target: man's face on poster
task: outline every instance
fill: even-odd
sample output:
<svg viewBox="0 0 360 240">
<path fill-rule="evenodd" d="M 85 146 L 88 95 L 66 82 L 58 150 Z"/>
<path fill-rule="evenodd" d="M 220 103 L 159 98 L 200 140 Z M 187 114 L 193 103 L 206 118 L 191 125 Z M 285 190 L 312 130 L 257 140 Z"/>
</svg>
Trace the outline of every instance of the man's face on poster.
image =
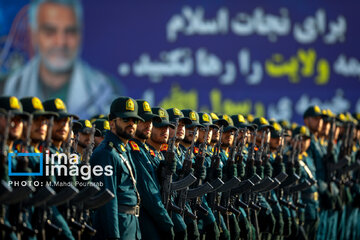
<svg viewBox="0 0 360 240">
<path fill-rule="evenodd" d="M 77 21 L 75 11 L 69 7 L 53 3 L 45 3 L 40 5 L 37 15 L 37 29 L 33 29 L 32 36 L 35 45 L 39 51 L 42 62 L 49 71 L 57 73 L 69 71 L 73 65 L 74 61 L 77 56 L 81 38 L 81 32 L 80 25 Z"/>
</svg>

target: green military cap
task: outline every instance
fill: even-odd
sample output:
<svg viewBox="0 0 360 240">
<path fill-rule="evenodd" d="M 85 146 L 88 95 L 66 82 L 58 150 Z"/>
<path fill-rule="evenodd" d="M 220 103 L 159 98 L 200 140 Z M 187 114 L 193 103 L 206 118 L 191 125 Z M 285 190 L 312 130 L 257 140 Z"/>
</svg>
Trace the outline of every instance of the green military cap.
<svg viewBox="0 0 360 240">
<path fill-rule="evenodd" d="M 291 125 L 291 130 L 294 130 L 297 126 L 298 128 L 298 124 L 295 122 L 294 121 Z"/>
<path fill-rule="evenodd" d="M 308 128 L 305 126 L 297 126 L 293 131 L 293 136 L 299 135 L 306 138 L 311 138 L 310 132 Z"/>
<path fill-rule="evenodd" d="M 102 136 L 104 136 L 105 132 L 109 130 L 110 130 L 110 125 L 108 120 L 104 119 L 97 119 L 92 123 L 94 127 L 100 131 Z"/>
<path fill-rule="evenodd" d="M 145 100 L 140 99 L 136 100 L 136 101 L 138 105 L 138 115 L 146 121 L 154 120 L 155 121 L 160 122 L 162 121 L 160 117 L 158 115 L 154 114 L 153 113 L 149 103 Z"/>
<path fill-rule="evenodd" d="M 210 112 L 210 115 L 212 119 L 213 123 L 219 126 L 224 126 L 224 127 L 228 126 L 228 122 L 226 120 L 219 118 L 219 117 L 216 113 L 212 112 L 211 114 Z"/>
<path fill-rule="evenodd" d="M 170 122 L 175 123 L 176 119 L 178 119 L 184 121 L 185 125 L 188 125 L 192 123 L 192 120 L 191 122 L 190 118 L 184 116 L 184 114 L 177 108 L 171 108 L 166 110 L 169 116 L 169 118 Z"/>
<path fill-rule="evenodd" d="M 253 122 L 252 123 L 257 125 L 258 129 L 261 130 L 265 128 L 269 128 L 271 132 L 274 128 L 271 124 L 270 126 L 270 123 L 263 117 L 259 117 L 261 118 L 255 118 Z"/>
<path fill-rule="evenodd" d="M 6 114 L 10 111 L 15 115 L 20 116 L 23 118 L 28 118 L 29 116 L 30 115 L 25 112 L 23 112 L 23 108 L 21 102 L 14 96 L 1 96 L 0 99 L 0 113 L 5 114 Z"/>
<path fill-rule="evenodd" d="M 39 98 L 35 97 L 27 97 L 25 98 L 20 99 L 20 103 L 21 102 L 23 107 L 23 111 L 28 112 L 26 113 L 32 114 L 36 117 L 39 116 L 50 117 L 55 116 L 53 117 L 58 117 L 59 115 L 58 113 L 45 111 L 42 103 Z"/>
<path fill-rule="evenodd" d="M 281 125 L 277 122 L 275 121 L 271 121 L 271 127 L 272 125 L 273 129 L 271 129 L 271 138 L 279 138 L 281 135 L 282 129 Z"/>
<path fill-rule="evenodd" d="M 353 113 L 354 120 L 355 119 L 356 119 L 358 123 L 357 126 L 357 128 L 360 128 L 360 113 Z"/>
<path fill-rule="evenodd" d="M 90 118 L 90 122 L 92 123 L 96 121 L 97 119 L 101 119 L 108 120 L 108 116 L 103 114 L 97 114 L 95 115 Z"/>
<path fill-rule="evenodd" d="M 55 98 L 57 99 L 50 99 L 43 102 L 43 104 L 45 111 L 54 112 L 58 114 L 60 118 L 68 117 L 72 117 L 77 120 L 80 118 L 77 115 L 68 113 L 67 110 L 65 103 L 59 98 Z"/>
<path fill-rule="evenodd" d="M 234 125 L 234 123 L 232 119 L 229 115 L 225 114 L 224 115 L 220 115 L 219 117 L 224 120 L 226 120 L 228 124 L 223 130 L 225 132 L 229 132 L 227 131 L 235 130 L 236 132 L 237 128 Z"/>
<path fill-rule="evenodd" d="M 248 122 L 251 123 L 253 122 L 255 118 L 254 117 L 252 114 L 249 114 L 245 116 Z"/>
<path fill-rule="evenodd" d="M 287 120 L 280 120 L 279 123 L 281 126 L 283 128 L 287 130 L 290 130 L 291 129 L 291 125 L 289 121 Z"/>
<path fill-rule="evenodd" d="M 236 115 L 232 115 L 231 118 L 233 122 L 235 127 L 242 129 L 244 128 L 248 128 L 250 130 L 254 130 L 258 127 L 254 124 L 249 124 L 248 122 L 242 114 L 238 114 Z"/>
<path fill-rule="evenodd" d="M 303 117 L 304 118 L 310 117 L 314 117 L 323 116 L 322 112 L 319 106 L 315 105 L 316 106 L 312 106 L 308 107 L 306 111 L 304 112 Z"/>
<path fill-rule="evenodd" d="M 153 123 L 154 127 L 160 128 L 161 127 L 168 126 L 174 129 L 175 128 L 174 124 L 172 124 L 169 120 L 169 116 L 167 112 L 164 108 L 160 107 L 153 107 L 152 110 L 153 113 L 158 115 L 161 119 L 161 122 L 155 122 Z"/>
<path fill-rule="evenodd" d="M 204 126 L 207 127 L 207 126 L 212 127 L 218 129 L 219 129 L 219 126 L 214 124 L 213 123 L 212 119 L 210 115 L 210 114 L 202 112 L 200 112 L 198 113 L 199 117 L 199 123 Z"/>
<path fill-rule="evenodd" d="M 81 119 L 73 123 L 73 129 L 75 133 L 79 133 L 78 132 L 82 133 L 87 134 L 91 133 L 91 130 L 93 126 L 90 121 L 90 120 L 85 119 Z M 101 131 L 95 127 L 95 136 L 101 136 Z"/>
<path fill-rule="evenodd" d="M 187 125 L 186 124 L 186 128 L 197 127 L 202 127 L 202 126 L 199 121 L 199 117 L 198 113 L 190 109 L 183 109 L 185 110 L 181 110 L 185 117 L 189 118 L 192 122 L 191 124 Z"/>
<path fill-rule="evenodd" d="M 346 114 L 341 113 L 337 115 L 336 118 L 336 125 L 338 126 L 342 126 L 345 122 L 346 124 L 347 119 L 345 115 Z"/>
<path fill-rule="evenodd" d="M 124 118 L 134 118 L 143 121 L 145 120 L 139 116 L 138 113 L 138 105 L 136 101 L 130 97 L 117 97 L 111 104 L 110 109 L 109 120 L 112 120 L 117 117 Z"/>
</svg>

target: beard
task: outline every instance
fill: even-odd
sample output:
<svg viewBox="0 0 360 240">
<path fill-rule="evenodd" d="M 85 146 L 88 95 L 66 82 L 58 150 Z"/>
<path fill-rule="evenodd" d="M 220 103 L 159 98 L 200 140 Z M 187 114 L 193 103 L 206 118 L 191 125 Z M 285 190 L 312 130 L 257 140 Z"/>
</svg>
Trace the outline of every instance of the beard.
<svg viewBox="0 0 360 240">
<path fill-rule="evenodd" d="M 116 134 L 120 137 L 124 139 L 128 140 L 134 137 L 134 134 L 133 134 L 126 132 L 126 128 L 129 128 L 127 127 L 124 129 L 119 126 L 120 125 L 115 124 L 116 130 Z"/>
<path fill-rule="evenodd" d="M 83 147 L 81 148 L 86 148 L 87 146 L 88 145 L 82 142 L 78 141 L 78 146 Z"/>
<path fill-rule="evenodd" d="M 136 130 L 136 134 L 135 132 L 136 137 L 140 138 L 141 139 L 145 139 L 146 140 L 150 138 L 150 136 L 143 133 L 143 132 Z"/>
<path fill-rule="evenodd" d="M 53 48 L 49 50 L 44 54 L 42 53 L 39 54 L 43 63 L 48 70 L 53 73 L 62 73 L 70 71 L 73 66 L 78 54 L 77 50 L 74 54 L 71 50 L 67 48 Z"/>
</svg>

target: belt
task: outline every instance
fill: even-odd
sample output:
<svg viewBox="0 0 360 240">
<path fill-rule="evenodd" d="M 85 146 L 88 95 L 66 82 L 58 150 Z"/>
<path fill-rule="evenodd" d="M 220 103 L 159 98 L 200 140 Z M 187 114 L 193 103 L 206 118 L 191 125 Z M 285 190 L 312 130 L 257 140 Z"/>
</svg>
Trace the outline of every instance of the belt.
<svg viewBox="0 0 360 240">
<path fill-rule="evenodd" d="M 137 217 L 139 217 L 140 210 L 140 206 L 139 205 L 133 206 L 122 205 L 118 205 L 118 210 L 121 214 L 122 213 L 133 215 Z"/>
<path fill-rule="evenodd" d="M 302 192 L 301 198 L 305 200 L 311 200 L 318 201 L 319 197 L 319 196 L 318 192 L 313 192 L 315 193 L 303 194 Z"/>
</svg>

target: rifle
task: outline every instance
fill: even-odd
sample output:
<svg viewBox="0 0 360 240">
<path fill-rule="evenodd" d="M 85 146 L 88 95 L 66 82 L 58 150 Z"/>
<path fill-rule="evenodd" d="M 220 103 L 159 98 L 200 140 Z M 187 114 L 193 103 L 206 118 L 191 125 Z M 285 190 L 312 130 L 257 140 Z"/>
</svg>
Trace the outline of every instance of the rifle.
<svg viewBox="0 0 360 240">
<path fill-rule="evenodd" d="M 7 145 L 9 134 L 9 129 L 11 124 L 11 120 L 13 116 L 13 112 L 12 111 L 8 111 L 6 117 L 6 127 L 5 125 L 4 133 L 2 139 L 1 150 L 1 154 L 0 159 L 1 157 L 0 168 L 0 179 L 8 182 L 9 180 L 8 174 L 7 157 L 8 154 Z"/>
<path fill-rule="evenodd" d="M 169 211 L 174 211 L 181 214 L 183 210 L 174 204 L 171 199 L 172 192 L 181 190 L 185 189 L 196 181 L 196 177 L 194 175 L 190 174 L 180 180 L 173 182 L 172 177 L 173 173 L 167 168 L 163 168 L 161 173 L 163 178 L 162 191 L 162 199 L 166 209 Z M 168 149 L 165 154 L 165 161 L 172 162 L 175 158 L 175 154 L 174 150 L 176 138 L 176 134 L 179 122 L 180 120 L 176 119 L 174 135 L 169 141 Z"/>
<path fill-rule="evenodd" d="M 207 140 L 210 129 L 208 125 L 205 129 L 204 141 L 200 144 L 199 149 L 199 153 L 196 155 L 195 160 L 195 168 L 202 168 L 204 164 L 205 158 L 205 152 L 207 144 Z M 200 196 L 196 198 L 194 205 L 194 215 L 195 213 L 195 216 L 197 211 L 201 211 L 204 215 L 208 215 L 208 211 L 204 208 L 201 205 L 202 201 Z M 202 184 L 202 180 L 200 179 L 199 178 L 196 185 L 199 186 L 203 185 Z"/>
<path fill-rule="evenodd" d="M 182 171 L 179 177 L 179 179 L 185 178 L 184 177 L 185 175 L 190 174 L 191 174 L 192 164 L 192 155 L 194 147 L 195 140 L 195 136 L 194 136 L 191 143 L 190 147 L 186 150 L 185 156 L 182 168 Z M 187 212 L 185 206 L 189 188 L 187 187 L 186 189 L 180 190 L 179 195 L 178 201 L 178 205 L 181 209 L 185 209 L 185 211 L 182 212 L 184 213 Z M 197 132 L 197 128 L 196 127 L 194 131 L 195 133 Z"/>
</svg>

